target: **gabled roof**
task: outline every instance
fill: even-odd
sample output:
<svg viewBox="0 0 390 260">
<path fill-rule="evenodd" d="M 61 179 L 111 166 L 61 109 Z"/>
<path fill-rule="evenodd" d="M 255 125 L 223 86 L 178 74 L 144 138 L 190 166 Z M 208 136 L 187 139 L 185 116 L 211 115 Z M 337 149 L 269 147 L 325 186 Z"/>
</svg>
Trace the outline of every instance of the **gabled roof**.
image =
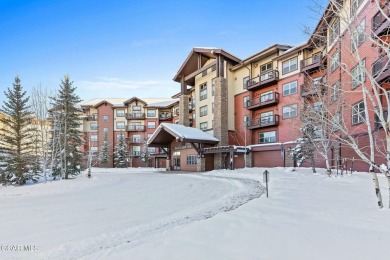
<svg viewBox="0 0 390 260">
<path fill-rule="evenodd" d="M 125 104 L 131 103 L 135 101 L 139 101 L 145 103 L 146 105 L 146 102 L 141 99 L 137 97 L 133 97 L 123 102 Z"/>
<path fill-rule="evenodd" d="M 112 106 L 115 106 L 113 104 L 105 100 L 103 100 L 94 105 L 92 106 L 96 108 L 104 104 L 108 104 Z"/>
<path fill-rule="evenodd" d="M 208 60 L 212 59 L 216 59 L 218 55 L 222 56 L 226 59 L 231 61 L 236 64 L 242 61 L 235 56 L 229 53 L 224 50 L 219 48 L 209 47 L 196 47 L 192 49 L 192 50 L 181 66 L 173 79 L 175 82 L 180 82 L 182 77 L 184 77 L 194 72 L 199 69 L 198 66 L 198 59 L 201 55 L 201 64 L 202 68 Z"/>
<path fill-rule="evenodd" d="M 179 103 L 179 100 L 177 99 L 170 99 L 172 100 L 163 101 L 154 103 L 150 103 L 145 107 L 160 108 L 168 108 L 175 105 L 175 104 Z"/>
<path fill-rule="evenodd" d="M 172 141 L 176 140 L 180 142 L 189 143 L 200 143 L 215 144 L 220 143 L 218 139 L 212 136 L 197 128 L 187 127 L 177 124 L 163 123 L 159 125 L 159 126 L 148 140 L 147 142 L 148 146 L 156 146 L 167 145 L 171 143 Z"/>
<path fill-rule="evenodd" d="M 98 99 L 93 99 L 88 101 L 79 103 L 80 106 L 83 107 L 91 107 L 95 106 L 99 103 L 103 101 L 105 101 L 115 106 L 123 106 L 123 102 L 127 99 L 125 98 L 104 98 L 106 99 L 100 98 L 96 98 Z"/>
</svg>

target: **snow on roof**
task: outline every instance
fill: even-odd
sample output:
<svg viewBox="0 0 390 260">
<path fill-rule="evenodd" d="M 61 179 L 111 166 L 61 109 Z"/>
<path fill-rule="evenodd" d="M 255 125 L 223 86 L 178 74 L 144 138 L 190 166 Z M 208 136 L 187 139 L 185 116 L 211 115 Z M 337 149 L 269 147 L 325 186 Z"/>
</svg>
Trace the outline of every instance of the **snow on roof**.
<svg viewBox="0 0 390 260">
<path fill-rule="evenodd" d="M 169 100 L 160 102 L 152 103 L 148 103 L 147 107 L 158 107 L 156 108 L 163 107 L 167 107 L 172 105 L 180 101 L 178 100 L 180 99 L 171 99 Z"/>
<path fill-rule="evenodd" d="M 200 140 L 214 142 L 219 142 L 219 140 L 218 139 L 203 131 L 197 128 L 189 127 L 184 126 L 179 124 L 165 123 L 163 123 L 159 125 L 159 126 L 150 138 L 148 139 L 147 144 L 150 144 L 151 142 L 160 131 L 161 129 L 165 129 L 173 134 L 179 139 L 184 142 L 187 139 L 196 140 Z"/>
<path fill-rule="evenodd" d="M 80 106 L 93 106 L 100 103 L 100 102 L 105 101 L 109 103 L 110 103 L 116 107 L 122 107 L 124 106 L 124 102 L 128 100 L 128 98 L 97 98 L 88 101 L 79 103 Z M 140 98 L 143 101 L 147 104 L 149 105 L 154 103 L 167 102 L 169 101 L 176 102 L 176 100 L 172 101 L 172 99 L 170 98 L 144 98 L 146 99 Z"/>
</svg>

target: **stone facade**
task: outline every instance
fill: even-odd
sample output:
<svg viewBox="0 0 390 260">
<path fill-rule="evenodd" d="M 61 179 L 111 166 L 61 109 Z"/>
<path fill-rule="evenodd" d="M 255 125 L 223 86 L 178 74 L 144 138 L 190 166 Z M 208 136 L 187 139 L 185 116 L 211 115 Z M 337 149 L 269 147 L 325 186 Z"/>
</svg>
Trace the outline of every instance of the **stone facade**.
<svg viewBox="0 0 390 260">
<path fill-rule="evenodd" d="M 204 172 L 205 170 L 206 163 L 205 158 L 199 158 L 198 156 L 197 161 L 197 172 Z"/>
<path fill-rule="evenodd" d="M 228 136 L 228 83 L 226 78 L 219 77 L 215 79 L 215 88 L 214 115 L 213 126 L 214 136 L 220 141 L 218 146 L 225 146 L 229 145 Z M 218 153 L 214 155 L 214 169 L 220 169 L 224 168 L 224 159 L 222 153 Z"/>
<path fill-rule="evenodd" d="M 189 113 L 189 95 L 182 95 L 180 96 L 179 105 L 179 124 L 186 126 L 190 126 Z"/>
</svg>

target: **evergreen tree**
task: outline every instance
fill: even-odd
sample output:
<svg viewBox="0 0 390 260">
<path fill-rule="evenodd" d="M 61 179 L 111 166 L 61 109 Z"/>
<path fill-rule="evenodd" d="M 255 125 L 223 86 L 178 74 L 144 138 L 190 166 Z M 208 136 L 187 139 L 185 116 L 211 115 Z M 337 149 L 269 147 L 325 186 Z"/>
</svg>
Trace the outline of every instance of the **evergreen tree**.
<svg viewBox="0 0 390 260">
<path fill-rule="evenodd" d="M 105 131 L 104 135 L 104 139 L 103 144 L 101 147 L 99 157 L 99 162 L 101 166 L 106 166 L 107 168 L 109 155 L 108 152 L 108 147 L 107 134 Z"/>
<path fill-rule="evenodd" d="M 25 184 L 28 179 L 35 181 L 37 176 L 33 174 L 29 174 L 32 160 L 33 140 L 31 128 L 32 115 L 29 111 L 28 103 L 29 99 L 26 95 L 21 86 L 19 77 L 17 75 L 12 88 L 4 92 L 7 99 L 0 110 L 7 116 L 0 119 L 4 126 L 0 131 L 0 151 L 2 158 L 2 164 L 0 167 L 2 171 L 1 176 L 1 181 L 3 185 L 12 184 L 16 184 L 21 185 Z"/>
<path fill-rule="evenodd" d="M 68 179 L 70 175 L 76 175 L 80 173 L 82 160 L 82 155 L 79 149 L 81 142 L 81 133 L 78 129 L 79 125 L 79 110 L 76 106 L 81 100 L 75 92 L 76 88 L 72 86 L 73 83 L 70 79 L 69 75 L 65 75 L 65 79 L 61 80 L 60 88 L 56 96 L 51 98 L 53 107 L 51 112 L 51 118 L 53 118 L 53 128 L 52 147 L 54 147 L 53 152 L 52 173 L 54 176 L 61 175 L 63 178 Z"/>
<path fill-rule="evenodd" d="M 114 157 L 115 155 L 114 162 L 115 167 L 120 168 L 128 167 L 127 166 L 127 160 L 129 156 L 128 150 L 123 133 L 121 133 L 119 137 L 118 142 L 115 148 Z"/>
</svg>

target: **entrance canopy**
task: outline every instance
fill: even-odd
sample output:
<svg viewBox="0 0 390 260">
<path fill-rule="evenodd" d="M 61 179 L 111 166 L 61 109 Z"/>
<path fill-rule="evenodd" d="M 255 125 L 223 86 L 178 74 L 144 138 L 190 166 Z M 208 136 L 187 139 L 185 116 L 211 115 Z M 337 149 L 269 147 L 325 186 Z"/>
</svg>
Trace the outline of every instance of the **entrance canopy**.
<svg viewBox="0 0 390 260">
<path fill-rule="evenodd" d="M 186 127 L 182 125 L 176 124 L 167 123 L 163 123 L 159 125 L 159 126 L 152 135 L 147 142 L 148 147 L 160 147 L 167 146 L 175 140 L 178 142 L 188 143 L 211 144 L 215 144 L 219 143 L 219 140 L 212 136 L 199 129 L 190 127 Z"/>
</svg>

